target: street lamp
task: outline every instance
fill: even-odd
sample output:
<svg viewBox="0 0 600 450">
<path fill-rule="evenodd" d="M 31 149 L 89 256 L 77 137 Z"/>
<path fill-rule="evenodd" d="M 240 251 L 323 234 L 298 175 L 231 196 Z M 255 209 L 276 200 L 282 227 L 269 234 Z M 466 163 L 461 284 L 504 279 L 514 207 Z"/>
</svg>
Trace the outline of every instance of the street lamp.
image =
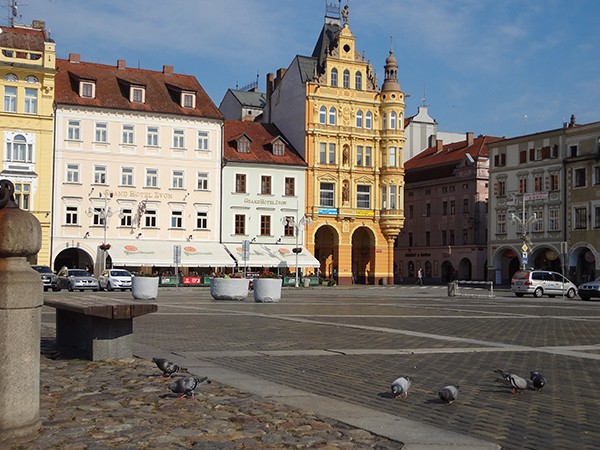
<svg viewBox="0 0 600 450">
<path fill-rule="evenodd" d="M 312 219 L 304 214 L 299 220 L 298 215 L 298 209 L 296 209 L 296 217 L 285 217 L 283 220 L 284 224 L 288 226 L 292 226 L 294 230 L 295 240 L 295 247 L 292 251 L 295 255 L 295 288 L 299 287 L 299 267 L 298 256 L 302 250 L 299 246 L 299 234 L 301 229 L 306 225 L 310 225 L 312 223 Z"/>
<path fill-rule="evenodd" d="M 537 217 L 535 212 L 531 217 L 526 218 L 526 209 L 525 207 L 527 194 L 524 194 L 522 201 L 522 211 L 521 218 L 514 213 L 511 214 L 511 221 L 514 223 L 518 223 L 521 227 L 521 239 L 523 243 L 522 248 L 522 270 L 526 270 L 526 265 L 528 260 L 527 255 L 528 255 L 527 251 L 529 248 L 527 245 L 528 241 L 531 245 L 531 241 L 527 235 L 528 229 L 530 224 L 537 221 Z"/>
<path fill-rule="evenodd" d="M 112 211 L 108 204 L 109 200 L 113 198 L 113 193 L 107 189 L 102 193 L 99 194 L 100 198 L 104 197 L 104 208 L 100 210 L 94 207 L 90 207 L 88 210 L 88 216 L 98 216 L 102 220 L 103 228 L 103 241 L 100 247 L 103 253 L 102 254 L 100 272 L 101 273 L 105 270 L 106 266 L 107 251 L 109 247 L 107 245 L 107 226 L 108 218 L 112 216 Z"/>
</svg>

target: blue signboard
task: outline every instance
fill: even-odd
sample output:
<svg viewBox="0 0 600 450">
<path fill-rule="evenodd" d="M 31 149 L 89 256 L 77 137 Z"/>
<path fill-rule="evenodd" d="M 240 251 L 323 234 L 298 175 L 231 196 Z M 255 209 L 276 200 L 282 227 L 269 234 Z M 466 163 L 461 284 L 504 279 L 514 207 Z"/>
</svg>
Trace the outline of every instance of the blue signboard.
<svg viewBox="0 0 600 450">
<path fill-rule="evenodd" d="M 319 208 L 318 210 L 318 214 L 321 215 L 337 215 L 338 213 L 338 209 L 336 208 Z"/>
</svg>

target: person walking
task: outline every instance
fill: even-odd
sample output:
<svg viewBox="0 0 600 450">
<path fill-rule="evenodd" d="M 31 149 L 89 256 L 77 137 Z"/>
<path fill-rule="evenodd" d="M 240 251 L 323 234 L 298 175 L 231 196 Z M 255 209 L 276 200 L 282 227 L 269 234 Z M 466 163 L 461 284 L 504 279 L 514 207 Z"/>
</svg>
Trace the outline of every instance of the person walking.
<svg viewBox="0 0 600 450">
<path fill-rule="evenodd" d="M 423 273 L 422 268 L 419 268 L 417 274 L 417 281 L 420 286 L 423 286 Z"/>
</svg>

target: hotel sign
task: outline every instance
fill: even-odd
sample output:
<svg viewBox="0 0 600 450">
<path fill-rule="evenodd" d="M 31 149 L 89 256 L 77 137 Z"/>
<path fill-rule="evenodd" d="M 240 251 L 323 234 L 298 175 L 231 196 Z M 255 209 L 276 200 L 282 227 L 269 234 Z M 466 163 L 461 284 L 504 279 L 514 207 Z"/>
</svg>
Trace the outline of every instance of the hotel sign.
<svg viewBox="0 0 600 450">
<path fill-rule="evenodd" d="M 336 208 L 319 208 L 318 210 L 318 214 L 321 215 L 337 215 L 338 213 L 338 209 Z"/>
</svg>

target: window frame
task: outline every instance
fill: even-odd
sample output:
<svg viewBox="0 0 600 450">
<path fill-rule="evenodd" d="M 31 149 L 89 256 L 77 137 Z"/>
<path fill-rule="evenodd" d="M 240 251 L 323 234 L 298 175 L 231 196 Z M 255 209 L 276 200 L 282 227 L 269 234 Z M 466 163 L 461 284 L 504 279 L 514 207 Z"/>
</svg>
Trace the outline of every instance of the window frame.
<svg viewBox="0 0 600 450">
<path fill-rule="evenodd" d="M 94 184 L 99 185 L 107 185 L 107 166 L 105 165 L 94 165 L 93 180 Z"/>
<path fill-rule="evenodd" d="M 173 169 L 172 172 L 171 184 L 171 188 L 174 189 L 180 190 L 185 188 L 185 171 L 181 169 Z"/>
<path fill-rule="evenodd" d="M 123 186 L 134 186 L 134 168 L 130 166 L 122 166 L 120 172 L 120 185 Z"/>
<path fill-rule="evenodd" d="M 325 208 L 335 208 L 335 183 L 331 182 L 325 182 L 321 181 L 319 185 L 319 206 Z"/>
<path fill-rule="evenodd" d="M 8 112 L 17 113 L 17 100 L 18 90 L 16 86 L 4 86 L 4 112 Z"/>
<path fill-rule="evenodd" d="M 159 186 L 159 181 L 158 176 L 159 172 L 158 168 L 154 168 L 150 167 L 152 168 L 146 168 L 145 171 L 145 183 L 144 187 L 149 188 L 158 188 Z"/>
<path fill-rule="evenodd" d="M 356 184 L 356 208 L 365 210 L 366 209 L 371 209 L 371 198 L 372 194 L 371 189 L 371 185 Z"/>
<path fill-rule="evenodd" d="M 235 179 L 234 192 L 238 194 L 246 194 L 247 192 L 247 175 L 243 173 L 236 173 L 235 175 Z"/>
<path fill-rule="evenodd" d="M 199 230 L 208 230 L 209 228 L 208 223 L 209 225 L 209 215 L 208 211 L 197 211 L 196 214 L 196 229 Z"/>
<path fill-rule="evenodd" d="M 209 191 L 209 172 L 197 171 L 196 186 L 196 190 L 201 191 Z"/>
<path fill-rule="evenodd" d="M 78 226 L 79 224 L 79 207 L 77 206 L 69 205 L 65 205 L 65 220 L 64 224 L 68 226 Z"/>
<path fill-rule="evenodd" d="M 267 175 L 262 175 L 261 178 L 261 189 L 260 194 L 263 195 L 272 195 L 272 177 Z"/>
</svg>

